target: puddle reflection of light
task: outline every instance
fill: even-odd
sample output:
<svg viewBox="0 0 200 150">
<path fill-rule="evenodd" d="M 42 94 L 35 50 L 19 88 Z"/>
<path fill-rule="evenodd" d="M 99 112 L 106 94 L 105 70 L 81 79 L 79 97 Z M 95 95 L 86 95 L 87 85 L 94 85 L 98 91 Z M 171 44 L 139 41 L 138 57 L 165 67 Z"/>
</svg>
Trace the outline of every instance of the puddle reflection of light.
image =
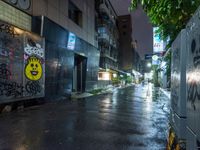
<svg viewBox="0 0 200 150">
<path fill-rule="evenodd" d="M 139 86 L 135 88 L 134 92 L 134 96 L 137 97 L 144 98 L 145 100 L 147 96 L 146 89 L 147 91 L 147 87 L 146 86 L 138 85 Z"/>
<path fill-rule="evenodd" d="M 104 107 L 104 108 L 108 108 L 112 105 L 111 104 L 110 100 L 111 102 L 110 98 L 105 98 L 102 102 L 104 103 L 102 103 Z"/>
<path fill-rule="evenodd" d="M 152 88 L 153 85 L 149 83 L 148 86 L 146 93 L 146 104 L 145 102 L 146 106 L 145 104 L 146 107 L 144 109 L 145 112 L 151 112 L 152 110 L 152 90 L 153 86 Z"/>
<path fill-rule="evenodd" d="M 113 105 L 116 105 L 117 103 L 118 94 L 118 90 L 115 89 L 113 93 L 113 95 L 112 99 Z"/>
<path fill-rule="evenodd" d="M 144 106 L 146 106 L 144 110 L 146 112 L 151 112 L 152 110 L 152 103 L 147 101 L 146 105 Z"/>
<path fill-rule="evenodd" d="M 111 112 L 113 111 L 111 107 L 112 104 L 111 99 L 112 98 L 106 98 L 102 100 L 101 103 L 100 112 L 100 116 L 107 120 L 109 120 L 111 117 Z"/>
<path fill-rule="evenodd" d="M 146 95 L 147 97 L 147 101 L 152 101 L 152 84 L 149 83 L 148 86 Z"/>
</svg>

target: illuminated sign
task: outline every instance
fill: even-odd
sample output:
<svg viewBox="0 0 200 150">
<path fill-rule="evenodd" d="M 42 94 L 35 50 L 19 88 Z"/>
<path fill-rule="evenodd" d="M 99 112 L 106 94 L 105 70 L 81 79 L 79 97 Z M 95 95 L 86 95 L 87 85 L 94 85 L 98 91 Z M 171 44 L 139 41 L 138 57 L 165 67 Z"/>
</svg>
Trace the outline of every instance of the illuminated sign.
<svg viewBox="0 0 200 150">
<path fill-rule="evenodd" d="M 76 35 L 73 33 L 69 32 L 68 43 L 67 48 L 70 50 L 74 50 L 75 46 L 76 39 Z"/>
<path fill-rule="evenodd" d="M 160 64 L 160 60 L 158 56 L 157 55 L 153 55 L 152 60 L 152 65 L 159 65 Z"/>
<path fill-rule="evenodd" d="M 153 30 L 153 49 L 154 53 L 159 53 L 164 51 L 164 46 L 163 39 L 162 41 L 160 37 L 157 33 L 156 35 L 156 29 L 157 31 L 158 27 L 154 27 Z"/>
<path fill-rule="evenodd" d="M 157 61 L 159 57 L 157 55 L 153 55 L 152 58 L 152 60 Z"/>
</svg>

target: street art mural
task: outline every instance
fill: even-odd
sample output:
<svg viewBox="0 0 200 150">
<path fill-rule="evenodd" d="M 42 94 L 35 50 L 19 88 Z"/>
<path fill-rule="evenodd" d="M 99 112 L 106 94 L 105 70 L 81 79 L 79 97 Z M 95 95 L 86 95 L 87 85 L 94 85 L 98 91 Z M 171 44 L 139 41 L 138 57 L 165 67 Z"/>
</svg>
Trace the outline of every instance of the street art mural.
<svg viewBox="0 0 200 150">
<path fill-rule="evenodd" d="M 40 94 L 43 88 L 42 87 L 41 81 L 40 81 L 43 76 L 43 71 L 44 65 L 43 67 L 44 61 L 44 50 L 41 45 L 30 38 L 28 38 L 27 41 L 27 43 L 24 49 L 24 59 L 25 61 L 24 74 L 27 80 L 27 82 L 25 86 L 25 89 L 28 94 L 32 96 Z M 43 85 L 44 87 L 44 83 L 43 81 Z"/>
<path fill-rule="evenodd" d="M 40 59 L 34 56 L 32 56 L 28 58 L 27 63 L 25 67 L 25 75 L 27 79 L 34 81 L 39 81 L 37 80 L 41 79 L 43 71 L 42 69 L 42 65 Z"/>
<path fill-rule="evenodd" d="M 35 98 L 44 97 L 45 73 L 44 71 L 45 61 L 44 39 L 34 34 L 20 29 L 0 21 L 0 103 L 1 103 L 19 100 Z"/>
</svg>

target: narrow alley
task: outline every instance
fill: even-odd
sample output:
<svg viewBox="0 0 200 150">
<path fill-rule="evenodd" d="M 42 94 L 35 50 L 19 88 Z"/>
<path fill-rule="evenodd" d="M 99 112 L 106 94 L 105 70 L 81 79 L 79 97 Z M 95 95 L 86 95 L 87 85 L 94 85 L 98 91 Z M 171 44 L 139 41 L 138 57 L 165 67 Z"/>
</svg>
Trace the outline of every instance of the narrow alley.
<svg viewBox="0 0 200 150">
<path fill-rule="evenodd" d="M 112 94 L 104 94 L 83 99 L 67 101 L 58 103 L 51 103 L 39 106 L 30 107 L 20 112 L 13 112 L 5 114 L 1 114 L 0 121 L 0 150 L 162 150 L 166 149 L 168 125 L 169 107 L 169 99 L 160 89 L 156 89 L 151 83 L 147 83 L 128 87 L 123 89 L 115 89 Z"/>
</svg>

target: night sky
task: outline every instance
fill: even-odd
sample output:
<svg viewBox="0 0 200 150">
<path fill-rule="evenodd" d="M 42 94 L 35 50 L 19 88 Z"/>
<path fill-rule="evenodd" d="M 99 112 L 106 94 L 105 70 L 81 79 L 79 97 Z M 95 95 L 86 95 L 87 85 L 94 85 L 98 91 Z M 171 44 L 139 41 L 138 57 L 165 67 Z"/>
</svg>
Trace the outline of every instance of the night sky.
<svg viewBox="0 0 200 150">
<path fill-rule="evenodd" d="M 151 54 L 153 50 L 153 40 L 152 36 L 153 36 L 152 26 L 148 18 L 140 6 L 137 10 L 136 10 L 130 13 L 128 10 L 129 5 L 131 0 L 110 0 L 118 16 L 123 15 L 131 14 L 132 18 L 132 36 L 133 40 L 137 40 L 138 42 L 138 46 L 137 50 L 142 58 L 144 58 L 144 55 L 147 54 Z"/>
</svg>

